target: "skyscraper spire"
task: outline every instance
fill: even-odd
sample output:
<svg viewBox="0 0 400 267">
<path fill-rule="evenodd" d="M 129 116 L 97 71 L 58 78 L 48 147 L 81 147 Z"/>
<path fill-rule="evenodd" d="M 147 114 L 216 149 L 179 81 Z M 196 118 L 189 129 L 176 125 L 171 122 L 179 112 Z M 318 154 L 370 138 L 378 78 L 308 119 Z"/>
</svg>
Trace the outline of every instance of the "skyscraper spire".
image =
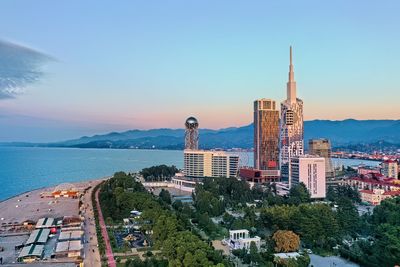
<svg viewBox="0 0 400 267">
<path fill-rule="evenodd" d="M 290 46 L 290 56 L 289 75 L 289 79 L 287 83 L 287 100 L 292 103 L 296 101 L 296 83 L 294 79 L 294 70 L 292 60 L 292 46 Z"/>
</svg>

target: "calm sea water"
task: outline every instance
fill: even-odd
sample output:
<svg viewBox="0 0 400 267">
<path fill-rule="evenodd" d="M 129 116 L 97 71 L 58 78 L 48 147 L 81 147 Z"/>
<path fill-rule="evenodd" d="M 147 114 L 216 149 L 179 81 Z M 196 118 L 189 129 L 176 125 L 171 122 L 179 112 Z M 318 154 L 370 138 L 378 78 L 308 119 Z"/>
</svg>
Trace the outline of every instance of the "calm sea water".
<svg viewBox="0 0 400 267">
<path fill-rule="evenodd" d="M 183 151 L 159 150 L 137 150 L 93 149 L 51 148 L 0 147 L 0 201 L 20 193 L 41 187 L 57 185 L 64 182 L 73 182 L 93 179 L 112 175 L 115 171 L 122 171 L 129 172 L 138 171 L 144 168 L 159 164 L 174 165 L 179 168 L 183 167 Z M 355 165 L 366 161 L 354 160 L 340 160 L 340 165 Z M 243 156 L 242 164 L 251 164 L 253 160 L 252 153 L 247 153 Z M 365 162 L 370 165 L 377 165 L 379 162 Z"/>
</svg>

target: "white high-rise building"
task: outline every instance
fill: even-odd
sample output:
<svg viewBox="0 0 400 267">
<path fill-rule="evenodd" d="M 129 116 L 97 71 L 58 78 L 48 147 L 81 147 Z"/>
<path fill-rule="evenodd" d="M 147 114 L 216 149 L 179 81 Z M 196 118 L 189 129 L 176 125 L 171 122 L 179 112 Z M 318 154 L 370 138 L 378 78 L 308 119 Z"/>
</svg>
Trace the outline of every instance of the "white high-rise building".
<svg viewBox="0 0 400 267">
<path fill-rule="evenodd" d="M 207 177 L 236 177 L 238 172 L 239 156 L 237 155 L 219 151 L 190 150 L 189 150 L 184 150 L 184 173 L 186 177 L 198 178 Z"/>
<path fill-rule="evenodd" d="M 303 101 L 296 97 L 296 83 L 294 77 L 294 68 L 292 62 L 292 47 L 290 47 L 290 54 L 289 77 L 287 84 L 287 99 L 281 103 L 280 139 L 280 157 L 281 175 L 283 180 L 288 180 L 290 188 L 292 183 L 291 178 L 291 170 L 290 159 L 293 157 L 304 155 L 304 134 L 303 111 Z"/>
<path fill-rule="evenodd" d="M 326 183 L 325 162 L 325 158 L 308 155 L 302 155 L 300 156 L 296 156 L 291 158 L 291 176 L 290 178 L 292 186 L 304 183 L 309 191 L 312 198 L 326 198 Z"/>
</svg>

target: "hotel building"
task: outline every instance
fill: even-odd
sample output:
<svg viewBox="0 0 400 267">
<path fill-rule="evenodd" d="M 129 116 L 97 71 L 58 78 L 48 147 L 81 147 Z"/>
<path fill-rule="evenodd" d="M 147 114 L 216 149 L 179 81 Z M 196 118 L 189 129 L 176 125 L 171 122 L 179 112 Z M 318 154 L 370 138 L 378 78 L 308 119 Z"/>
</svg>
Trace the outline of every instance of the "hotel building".
<svg viewBox="0 0 400 267">
<path fill-rule="evenodd" d="M 190 150 L 184 150 L 184 172 L 185 176 L 190 178 L 213 177 L 236 177 L 238 172 L 239 156 L 237 155 L 219 151 Z"/>
<path fill-rule="evenodd" d="M 254 168 L 258 170 L 279 170 L 279 112 L 276 107 L 276 101 L 269 99 L 262 99 L 254 101 Z"/>
<path fill-rule="evenodd" d="M 326 198 L 326 188 L 325 165 L 325 159 L 322 157 L 317 157 L 310 155 L 302 155 L 300 156 L 292 157 L 290 162 L 291 174 L 290 180 L 292 181 L 291 184 L 292 186 L 304 183 L 308 190 L 312 198 Z"/>
<path fill-rule="evenodd" d="M 290 47 L 290 54 L 289 77 L 287 84 L 287 99 L 281 103 L 280 139 L 280 164 L 281 176 L 283 180 L 288 180 L 290 188 L 292 183 L 291 178 L 291 166 L 290 161 L 292 157 L 300 156 L 304 154 L 304 142 L 303 138 L 304 134 L 303 117 L 303 101 L 296 97 L 296 83 L 294 77 L 294 68 L 292 62 L 292 47 Z"/>
</svg>

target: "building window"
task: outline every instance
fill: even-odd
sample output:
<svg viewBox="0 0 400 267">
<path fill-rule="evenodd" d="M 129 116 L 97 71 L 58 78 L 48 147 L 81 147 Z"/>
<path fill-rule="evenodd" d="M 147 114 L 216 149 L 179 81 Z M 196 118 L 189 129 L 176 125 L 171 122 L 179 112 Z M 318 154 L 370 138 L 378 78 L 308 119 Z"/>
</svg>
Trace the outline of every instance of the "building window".
<svg viewBox="0 0 400 267">
<path fill-rule="evenodd" d="M 286 113 L 286 125 L 292 125 L 294 122 L 294 112 L 292 110 L 288 110 Z"/>
</svg>

